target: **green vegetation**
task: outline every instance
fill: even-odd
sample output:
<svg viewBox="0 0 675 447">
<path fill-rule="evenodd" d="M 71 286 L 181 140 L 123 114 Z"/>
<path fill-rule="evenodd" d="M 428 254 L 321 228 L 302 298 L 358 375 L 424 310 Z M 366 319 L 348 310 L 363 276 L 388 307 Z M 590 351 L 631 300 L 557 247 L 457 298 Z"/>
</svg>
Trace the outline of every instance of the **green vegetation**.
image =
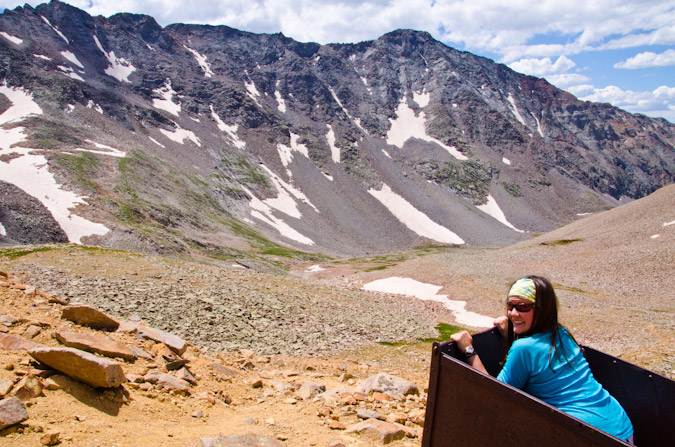
<svg viewBox="0 0 675 447">
<path fill-rule="evenodd" d="M 584 290 L 579 288 L 566 286 L 561 284 L 555 283 L 554 285 L 553 283 L 554 289 L 564 290 L 576 293 L 585 294 L 587 293 Z"/>
<path fill-rule="evenodd" d="M 581 241 L 584 239 L 577 238 L 575 239 L 562 239 L 550 241 L 541 242 L 540 245 L 549 246 L 567 245 L 572 243 L 575 242 Z"/>
<path fill-rule="evenodd" d="M 432 181 L 440 185 L 446 186 L 460 195 L 472 200 L 475 205 L 484 204 L 487 196 L 492 178 L 499 174 L 499 170 L 495 165 L 478 160 L 472 160 L 461 162 L 444 162 L 442 165 L 438 162 L 434 160 L 427 160 L 416 163 L 415 169 L 428 180 Z"/>
<path fill-rule="evenodd" d="M 436 341 L 441 342 L 445 341 L 449 341 L 451 335 L 465 330 L 464 328 L 457 326 L 452 325 L 445 323 L 440 323 L 435 327 L 439 332 L 439 337 L 435 338 L 421 339 L 418 340 L 420 341 L 428 343 Z"/>
<path fill-rule="evenodd" d="M 311 261 L 325 261 L 331 259 L 329 256 L 322 254 L 305 252 L 288 248 L 267 239 L 254 229 L 246 224 L 234 218 L 231 218 L 223 222 L 236 234 L 248 240 L 251 247 L 257 249 L 263 255 L 279 256 L 291 259 L 299 259 Z"/>
<path fill-rule="evenodd" d="M 82 140 L 76 136 L 81 134 L 78 129 L 61 122 L 56 122 L 48 120 L 43 117 L 34 116 L 27 118 L 24 122 L 29 130 L 29 141 L 32 143 L 30 147 L 34 147 L 44 149 L 62 149 L 65 147 L 76 147 L 82 145 Z"/>
<path fill-rule="evenodd" d="M 522 191 L 520 187 L 520 185 L 515 182 L 510 183 L 508 182 L 502 182 L 502 185 L 504 188 L 511 196 L 516 197 L 522 197 Z"/>
<path fill-rule="evenodd" d="M 50 251 L 55 249 L 55 247 L 33 247 L 31 248 L 16 248 L 0 249 L 0 256 L 13 260 L 33 253 Z"/>
<path fill-rule="evenodd" d="M 445 323 L 440 323 L 434 328 L 439 332 L 439 336 L 434 338 L 426 338 L 424 339 L 420 338 L 416 340 L 417 342 L 428 343 L 449 341 L 452 334 L 460 332 L 466 329 L 461 327 L 452 325 Z M 378 344 L 385 346 L 400 346 L 409 344 L 408 342 L 402 341 L 390 342 L 386 341 L 378 342 Z"/>
<path fill-rule="evenodd" d="M 76 154 L 58 153 L 53 155 L 55 161 L 64 171 L 71 175 L 80 186 L 91 193 L 96 193 L 100 187 L 91 179 L 95 178 L 99 168 L 99 162 L 97 156 L 89 152 L 83 152 Z"/>
<path fill-rule="evenodd" d="M 225 167 L 226 167 L 235 174 L 241 183 L 260 186 L 266 189 L 270 188 L 267 177 L 251 164 L 245 156 L 237 153 L 227 154 L 237 158 L 234 160 L 230 160 L 225 154 L 224 149 L 221 153 L 221 161 Z"/>
</svg>

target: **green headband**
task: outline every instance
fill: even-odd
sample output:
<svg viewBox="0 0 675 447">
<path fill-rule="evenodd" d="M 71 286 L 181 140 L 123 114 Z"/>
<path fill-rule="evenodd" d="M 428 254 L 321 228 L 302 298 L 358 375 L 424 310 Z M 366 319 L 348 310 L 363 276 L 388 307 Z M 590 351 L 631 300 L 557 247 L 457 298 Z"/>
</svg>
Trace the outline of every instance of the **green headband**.
<svg viewBox="0 0 675 447">
<path fill-rule="evenodd" d="M 515 296 L 526 300 L 534 303 L 536 298 L 536 286 L 533 280 L 528 278 L 521 278 L 514 283 L 509 292 L 508 296 Z"/>
</svg>

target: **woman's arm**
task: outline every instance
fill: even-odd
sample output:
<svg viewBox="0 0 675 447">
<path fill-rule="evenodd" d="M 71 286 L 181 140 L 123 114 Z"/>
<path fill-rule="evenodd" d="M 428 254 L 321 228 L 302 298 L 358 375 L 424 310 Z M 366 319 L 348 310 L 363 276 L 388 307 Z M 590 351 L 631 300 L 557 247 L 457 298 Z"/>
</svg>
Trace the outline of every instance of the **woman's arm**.
<svg viewBox="0 0 675 447">
<path fill-rule="evenodd" d="M 451 335 L 451 341 L 456 343 L 461 352 L 466 353 L 467 348 L 469 347 L 473 348 L 472 337 L 468 331 L 463 331 Z M 488 375 L 488 373 L 481 360 L 478 354 L 475 353 L 471 355 L 467 355 L 467 363 L 471 366 L 477 370 L 482 372 Z"/>
</svg>

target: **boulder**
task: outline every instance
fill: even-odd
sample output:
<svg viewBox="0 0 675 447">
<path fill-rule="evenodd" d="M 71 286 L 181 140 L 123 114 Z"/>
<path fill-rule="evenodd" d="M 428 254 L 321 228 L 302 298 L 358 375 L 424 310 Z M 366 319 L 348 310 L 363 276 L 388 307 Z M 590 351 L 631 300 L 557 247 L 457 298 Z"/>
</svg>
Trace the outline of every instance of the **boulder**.
<svg viewBox="0 0 675 447">
<path fill-rule="evenodd" d="M 92 354 L 77 349 L 69 348 L 52 348 L 44 347 L 29 350 L 29 354 L 35 359 L 72 378 L 90 385 L 94 387 L 99 387 L 110 388 L 118 386 L 127 381 L 121 366 L 118 362 L 98 357 Z"/>
<path fill-rule="evenodd" d="M 386 373 L 379 373 L 364 380 L 360 385 L 361 390 L 366 393 L 377 392 L 385 393 L 394 396 L 402 396 L 420 393 L 416 385 L 409 381 Z"/>
<path fill-rule="evenodd" d="M 313 382 L 307 381 L 302 384 L 302 385 L 297 392 L 298 397 L 305 400 L 310 399 L 323 392 L 326 391 L 325 385 Z"/>
<path fill-rule="evenodd" d="M 14 336 L 0 333 L 0 348 L 11 351 L 18 351 L 23 350 L 28 351 L 32 349 L 43 347 L 43 345 L 27 340 L 21 337 Z"/>
<path fill-rule="evenodd" d="M 83 304 L 75 303 L 67 306 L 63 309 L 62 318 L 67 319 L 80 325 L 102 330 L 113 331 L 117 330 L 119 326 L 119 322 L 94 308 Z"/>
<path fill-rule="evenodd" d="M 189 391 L 190 385 L 187 381 L 159 371 L 150 371 L 142 377 L 144 381 L 154 384 L 163 389 L 170 390 L 168 391 L 174 390 L 186 393 Z"/>
<path fill-rule="evenodd" d="M 43 395 L 43 387 L 42 383 L 39 378 L 29 375 L 21 379 L 16 385 L 13 390 L 12 394 L 24 402 L 29 400 Z"/>
<path fill-rule="evenodd" d="M 281 443 L 271 438 L 253 434 L 226 436 L 220 435 L 216 438 L 201 438 L 196 447 L 282 447 Z"/>
<path fill-rule="evenodd" d="M 142 325 L 137 328 L 137 333 L 140 337 L 149 339 L 159 343 L 163 343 L 179 355 L 182 355 L 187 349 L 187 344 L 183 339 L 176 335 L 157 329 Z"/>
<path fill-rule="evenodd" d="M 5 397 L 9 394 L 12 389 L 14 385 L 14 381 L 7 379 L 0 379 L 0 398 L 4 398 Z"/>
<path fill-rule="evenodd" d="M 358 423 L 348 428 L 345 433 L 352 433 L 360 435 L 381 443 L 383 444 L 387 444 L 393 441 L 401 439 L 405 437 L 406 433 L 402 426 L 398 424 L 394 424 L 375 419 L 369 419 Z"/>
<path fill-rule="evenodd" d="M 15 397 L 0 400 L 0 430 L 12 425 L 20 423 L 27 420 L 29 417 L 27 413 L 26 408 L 22 401 Z"/>
<path fill-rule="evenodd" d="M 68 347 L 74 348 L 94 353 L 113 358 L 122 358 L 128 361 L 132 361 L 136 358 L 127 346 L 108 337 L 93 334 L 79 333 L 63 330 L 59 330 L 54 333 L 55 338 Z"/>
</svg>

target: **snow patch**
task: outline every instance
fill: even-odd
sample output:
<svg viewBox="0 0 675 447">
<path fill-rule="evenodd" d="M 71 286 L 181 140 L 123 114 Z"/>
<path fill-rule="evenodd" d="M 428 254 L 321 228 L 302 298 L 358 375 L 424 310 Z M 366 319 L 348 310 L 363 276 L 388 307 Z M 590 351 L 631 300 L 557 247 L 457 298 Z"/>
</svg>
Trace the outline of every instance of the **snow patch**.
<svg viewBox="0 0 675 447">
<path fill-rule="evenodd" d="M 494 319 L 465 309 L 466 301 L 454 300 L 450 300 L 447 295 L 443 295 L 437 294 L 443 287 L 431 284 L 420 282 L 410 278 L 398 277 L 391 277 L 373 281 L 361 287 L 365 290 L 412 296 L 422 300 L 438 302 L 442 304 L 453 313 L 458 324 L 474 327 L 485 328 L 492 327 Z"/>
<path fill-rule="evenodd" d="M 660 234 L 655 234 L 649 237 L 652 239 L 656 239 L 660 237 Z"/>
<path fill-rule="evenodd" d="M 86 204 L 85 197 L 70 191 L 64 191 L 48 168 L 48 161 L 44 156 L 32 154 L 32 149 L 17 147 L 9 147 L 25 140 L 24 128 L 3 129 L 2 125 L 24 119 L 31 115 L 39 115 L 43 113 L 40 107 L 33 101 L 32 96 L 21 88 L 11 88 L 2 83 L 0 87 L 0 93 L 5 95 L 12 104 L 5 112 L 0 115 L 0 153 L 18 153 L 20 157 L 13 158 L 8 162 L 0 162 L 0 178 L 18 187 L 28 194 L 38 199 L 47 208 L 66 234 L 70 242 L 81 243 L 81 237 L 93 235 L 106 235 L 110 229 L 101 224 L 92 222 L 73 214 L 70 210 L 78 204 Z"/>
<path fill-rule="evenodd" d="M 518 232 L 523 233 L 524 231 L 518 229 L 511 224 L 506 218 L 504 214 L 498 205 L 495 199 L 490 195 L 488 195 L 488 200 L 487 204 L 483 205 L 477 206 L 477 208 L 489 215 L 501 223 L 510 228 Z"/>
<path fill-rule="evenodd" d="M 511 161 L 505 157 L 502 158 L 502 163 L 506 164 L 504 165 L 509 165 L 509 166 L 511 165 Z"/>
<path fill-rule="evenodd" d="M 213 73 L 211 69 L 210 65 L 207 61 L 207 57 L 201 54 L 195 50 L 184 45 L 183 45 L 188 51 L 192 53 L 198 63 L 204 72 L 206 77 L 208 78 L 212 77 Z"/>
<path fill-rule="evenodd" d="M 84 69 L 83 65 L 76 56 L 75 54 L 69 51 L 61 51 L 60 54 L 67 60 L 82 69 Z"/>
<path fill-rule="evenodd" d="M 277 198 L 267 199 L 263 201 L 271 207 L 280 211 L 292 217 L 301 218 L 302 216 L 301 212 L 298 210 L 296 200 L 306 204 L 313 208 L 316 213 L 320 213 L 319 211 L 300 190 L 297 189 L 292 185 L 286 182 L 264 165 L 262 167 L 268 174 L 279 194 Z"/>
<path fill-rule="evenodd" d="M 98 48 L 106 57 L 110 65 L 104 70 L 105 73 L 121 82 L 125 82 L 129 83 L 131 82 L 128 78 L 136 69 L 132 64 L 123 58 L 116 57 L 114 51 L 106 52 L 102 46 L 96 35 L 93 36 L 93 37 Z"/>
<path fill-rule="evenodd" d="M 12 43 L 16 45 L 19 45 L 23 43 L 23 40 L 17 37 L 11 35 L 5 32 L 0 32 L 0 36 L 1 35 L 6 39 Z"/>
<path fill-rule="evenodd" d="M 35 54 L 32 56 L 39 58 L 49 61 L 53 61 L 52 60 L 50 57 L 43 55 L 39 54 Z"/>
<path fill-rule="evenodd" d="M 212 116 L 216 122 L 219 129 L 224 132 L 232 139 L 233 143 L 237 148 L 242 149 L 246 149 L 246 142 L 240 139 L 236 133 L 238 130 L 238 125 L 226 125 L 215 111 L 212 104 L 210 108 Z"/>
<path fill-rule="evenodd" d="M 179 103 L 177 104 L 173 102 L 173 96 L 177 93 L 172 89 L 171 80 L 167 78 L 164 85 L 158 89 L 152 91 L 161 98 L 153 98 L 153 107 L 159 109 L 164 110 L 178 117 L 181 110 L 181 104 Z"/>
<path fill-rule="evenodd" d="M 121 158 L 126 157 L 126 152 L 122 151 L 109 146 L 98 143 L 91 140 L 84 140 L 87 142 L 92 144 L 96 147 L 104 150 L 95 150 L 79 148 L 74 149 L 77 151 L 80 151 L 93 153 L 112 156 Z"/>
<path fill-rule="evenodd" d="M 382 149 L 383 154 L 390 159 L 392 159 L 391 155 L 384 149 Z"/>
<path fill-rule="evenodd" d="M 299 136 L 291 132 L 290 139 L 290 147 L 280 143 L 277 146 L 280 158 L 284 166 L 287 170 L 289 177 L 293 175 L 292 174 L 288 167 L 293 159 L 293 153 L 298 152 L 308 158 L 309 158 L 308 148 L 303 144 L 298 143 Z"/>
<path fill-rule="evenodd" d="M 91 100 L 89 100 L 87 106 L 89 108 L 95 110 L 99 113 L 102 114 L 104 113 L 103 110 L 100 105 L 99 105 L 95 103 Z"/>
<path fill-rule="evenodd" d="M 67 76 L 73 79 L 85 82 L 83 78 L 81 76 L 74 72 L 74 71 L 71 67 L 61 66 L 60 65 L 56 67 L 58 68 Z"/>
<path fill-rule="evenodd" d="M 279 232 L 282 236 L 306 245 L 314 245 L 314 241 L 295 230 L 282 220 L 274 216 L 272 208 L 264 202 L 257 198 L 249 191 L 244 186 L 244 190 L 251 198 L 248 205 L 252 208 L 251 216 L 269 225 Z"/>
<path fill-rule="evenodd" d="M 429 104 L 430 100 L 430 93 L 423 93 L 425 92 L 419 93 L 413 92 L 413 100 L 418 106 L 422 108 L 427 106 Z"/>
<path fill-rule="evenodd" d="M 544 137 L 544 134 L 542 129 L 541 124 L 539 120 L 534 114 L 535 113 L 531 113 L 532 116 L 535 120 L 537 124 L 537 131 L 542 138 Z"/>
<path fill-rule="evenodd" d="M 355 123 L 358 128 L 365 133 L 368 133 L 361 127 L 360 123 L 360 120 L 356 119 L 356 120 L 352 117 L 348 111 L 341 102 L 337 96 L 334 90 L 329 85 L 329 90 L 332 95 L 334 99 L 338 104 L 346 115 L 351 121 Z"/>
<path fill-rule="evenodd" d="M 335 146 L 336 139 L 334 131 L 331 125 L 327 124 L 328 130 L 326 137 L 328 143 L 331 150 L 331 158 L 334 163 L 340 163 L 340 149 Z"/>
<path fill-rule="evenodd" d="M 165 148 L 165 146 L 156 140 L 152 137 L 149 136 L 148 138 L 154 143 L 163 148 Z"/>
<path fill-rule="evenodd" d="M 402 197 L 393 192 L 388 185 L 384 184 L 380 190 L 371 189 L 367 191 L 387 208 L 397 219 L 412 231 L 419 235 L 441 243 L 458 244 L 464 244 L 464 241 L 457 235 L 448 229 L 436 223 L 423 213 L 418 210 L 411 204 Z"/>
<path fill-rule="evenodd" d="M 278 110 L 282 113 L 286 113 L 286 106 L 285 101 L 278 90 L 275 90 L 275 97 L 277 101 L 277 106 Z"/>
<path fill-rule="evenodd" d="M 55 27 L 50 23 L 48 19 L 43 16 L 40 16 L 52 29 L 54 31 L 68 44 L 69 44 L 69 40 L 67 39 L 65 35 L 64 35 Z"/>
<path fill-rule="evenodd" d="M 5 228 L 1 222 L 0 223 L 0 235 L 5 236 L 7 236 L 7 233 Z"/>
<path fill-rule="evenodd" d="M 428 135 L 426 131 L 426 118 L 423 110 L 416 116 L 414 111 L 408 106 L 404 98 L 400 102 L 396 112 L 397 116 L 396 119 L 390 119 L 391 126 L 387 134 L 386 143 L 401 148 L 407 140 L 414 138 L 438 144 L 453 156 L 459 160 L 467 160 L 468 158 L 453 146 L 448 146 L 437 139 Z"/>
<path fill-rule="evenodd" d="M 176 128 L 173 132 L 165 129 L 160 129 L 158 130 L 168 138 L 178 143 L 183 144 L 186 139 L 190 140 L 197 146 L 201 147 L 201 142 L 199 138 L 191 131 L 181 128 L 178 124 L 174 122 Z"/>
<path fill-rule="evenodd" d="M 675 225 L 675 220 L 672 221 L 663 223 L 663 227 L 672 226 L 670 225 Z"/>
<path fill-rule="evenodd" d="M 315 265 L 308 267 L 304 272 L 311 273 L 323 271 L 326 270 L 319 265 Z"/>
<path fill-rule="evenodd" d="M 509 102 L 511 106 L 511 110 L 516 119 L 523 125 L 525 126 L 525 122 L 523 118 L 519 112 L 514 99 L 513 97 L 510 93 L 507 99 Z"/>
</svg>

